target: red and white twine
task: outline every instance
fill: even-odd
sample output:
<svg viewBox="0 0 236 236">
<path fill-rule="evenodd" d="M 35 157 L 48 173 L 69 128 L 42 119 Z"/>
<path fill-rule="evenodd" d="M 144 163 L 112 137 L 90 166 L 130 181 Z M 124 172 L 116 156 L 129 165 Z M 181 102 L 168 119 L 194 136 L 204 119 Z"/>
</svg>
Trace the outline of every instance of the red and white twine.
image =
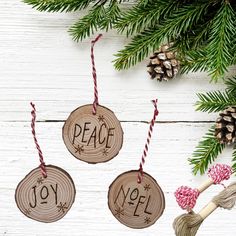
<svg viewBox="0 0 236 236">
<path fill-rule="evenodd" d="M 201 192 L 196 188 L 194 189 L 190 188 L 192 187 L 185 186 L 181 186 L 174 192 L 177 203 L 184 211 L 185 209 L 189 212 L 192 211 L 192 210 L 196 204 L 198 198 Z M 233 173 L 233 172 L 232 168 L 228 165 L 224 164 L 215 164 L 215 165 L 211 167 L 208 171 L 208 177 L 212 180 L 214 184 L 220 184 L 224 186 L 221 181 L 228 180 Z"/>
<path fill-rule="evenodd" d="M 143 153 L 139 167 L 138 177 L 138 181 L 136 182 L 140 183 L 142 182 L 143 174 L 144 174 L 143 169 L 143 167 L 145 163 L 145 159 L 147 155 L 150 142 L 152 135 L 153 129 L 155 122 L 157 115 L 158 117 L 159 112 L 157 108 L 157 102 L 158 100 L 156 99 L 154 100 L 152 100 L 152 102 L 154 106 L 154 114 L 149 127 L 148 135 L 147 139 Z"/>
<path fill-rule="evenodd" d="M 32 118 L 31 126 L 32 130 L 33 137 L 36 147 L 38 151 L 40 163 L 40 166 L 41 172 L 44 178 L 48 177 L 47 176 L 46 170 L 46 166 L 45 164 L 43 155 L 40 147 L 37 140 L 36 135 L 35 129 L 36 113 L 35 104 L 33 104 L 32 102 L 30 103 L 33 109 L 31 112 Z"/>
<path fill-rule="evenodd" d="M 197 188 L 193 189 L 193 188 L 186 186 L 181 186 L 176 190 L 174 194 L 177 202 L 180 207 L 184 210 L 186 210 L 190 213 L 196 204 L 196 202 L 200 194 L 200 192 Z"/>
<path fill-rule="evenodd" d="M 94 115 L 96 114 L 97 106 L 98 104 L 99 106 L 98 97 L 97 80 L 97 76 L 96 71 L 94 55 L 94 46 L 97 41 L 102 37 L 102 34 L 99 34 L 91 43 L 91 56 L 92 68 L 92 72 L 94 84 L 94 98 L 93 107 L 93 111 L 92 111 Z"/>
<path fill-rule="evenodd" d="M 215 185 L 216 184 L 222 184 L 220 183 L 224 180 L 228 180 L 232 174 L 233 172 L 232 168 L 228 165 L 224 164 L 221 164 L 217 163 L 208 170 L 208 177 L 212 179 Z"/>
</svg>

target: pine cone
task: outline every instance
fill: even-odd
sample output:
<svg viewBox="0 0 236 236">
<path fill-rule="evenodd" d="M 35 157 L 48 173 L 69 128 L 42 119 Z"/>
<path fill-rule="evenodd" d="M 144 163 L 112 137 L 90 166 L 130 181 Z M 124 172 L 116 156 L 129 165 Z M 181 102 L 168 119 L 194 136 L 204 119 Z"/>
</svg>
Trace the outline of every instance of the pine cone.
<svg viewBox="0 0 236 236">
<path fill-rule="evenodd" d="M 164 80 L 167 81 L 174 78 L 178 72 L 179 70 L 179 62 L 176 58 L 176 52 L 174 52 L 170 50 L 169 49 L 171 45 L 169 45 L 165 44 L 160 47 L 159 50 L 155 51 L 153 55 L 150 57 L 150 61 L 148 65 L 147 64 L 148 69 L 147 70 L 150 75 L 151 75 L 151 79 L 155 78 L 160 81 Z"/>
<path fill-rule="evenodd" d="M 222 144 L 228 144 L 235 143 L 236 141 L 236 107 L 229 107 L 222 112 L 220 113 L 220 117 L 216 120 L 215 131 L 215 136 L 219 141 Z"/>
</svg>

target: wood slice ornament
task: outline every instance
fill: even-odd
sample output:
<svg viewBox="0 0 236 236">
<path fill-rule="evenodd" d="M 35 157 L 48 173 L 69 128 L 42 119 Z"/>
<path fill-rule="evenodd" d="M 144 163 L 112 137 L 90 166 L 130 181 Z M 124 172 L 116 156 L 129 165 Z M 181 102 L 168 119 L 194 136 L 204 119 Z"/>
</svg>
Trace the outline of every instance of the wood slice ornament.
<svg viewBox="0 0 236 236">
<path fill-rule="evenodd" d="M 97 163 L 104 162 L 108 161 L 114 157 L 118 154 L 122 146 L 123 140 L 123 132 L 120 123 L 112 111 L 105 107 L 98 104 L 96 114 L 92 114 L 93 105 L 91 104 L 89 105 L 85 105 L 78 108 L 71 113 L 65 124 L 63 128 L 63 138 L 66 145 L 68 149 L 76 158 L 89 163 Z"/>
<path fill-rule="evenodd" d="M 94 100 L 93 104 L 90 104 L 79 107 L 70 114 L 63 127 L 62 134 L 64 142 L 66 146 L 70 153 L 78 159 L 92 164 L 106 162 L 110 160 L 116 156 L 119 152 L 122 146 L 123 142 L 123 131 L 120 123 L 113 112 L 109 109 L 103 106 L 99 105 L 98 100 L 97 79 L 94 59 L 94 55 L 93 51 L 94 45 L 102 35 L 100 35 L 92 42 L 91 51 L 91 56 L 93 73 L 94 89 Z"/>
<path fill-rule="evenodd" d="M 67 172 L 60 168 L 52 165 L 46 165 L 47 178 L 44 178 L 41 173 L 40 167 L 33 170 L 18 184 L 15 195 L 15 200 L 18 207 L 24 215 L 34 220 L 47 223 L 54 222 L 60 219 L 65 216 L 71 207 L 74 201 L 75 197 L 75 187 L 72 179 Z"/>
<path fill-rule="evenodd" d="M 40 166 L 31 171 L 18 185 L 15 192 L 15 200 L 18 207 L 23 214 L 28 217 L 34 220 L 47 223 L 54 222 L 60 219 L 65 216 L 71 207 L 74 202 L 76 193 L 75 186 L 73 181 L 69 174 L 64 170 L 56 166 L 50 165 L 45 165 L 43 155 L 37 140 L 35 130 L 35 126 L 36 114 L 35 105 L 31 103 L 33 108 L 32 113 L 32 122 L 31 124 L 33 137 L 39 154 L 40 162 Z"/>
<path fill-rule="evenodd" d="M 139 170 L 134 170 L 123 173 L 116 178 L 112 183 L 109 188 L 108 195 L 108 205 L 110 210 L 116 219 L 121 223 L 131 228 L 139 229 L 148 227 L 152 225 L 160 218 L 164 211 L 165 207 L 165 199 L 164 194 L 162 190 L 154 178 L 148 174 L 143 171 L 143 166 L 145 162 L 145 157 L 147 156 L 148 148 L 156 118 L 158 114 L 157 105 L 157 100 L 152 100 L 155 108 L 154 115 L 149 128 L 148 136 L 143 153 L 139 168 Z"/>
<path fill-rule="evenodd" d="M 137 180 L 138 170 L 132 170 L 124 173 L 117 177 L 114 181 L 110 186 L 108 196 L 108 204 L 111 211 L 114 216 L 118 220 L 123 224 L 129 227 L 139 229 L 148 227 L 154 224 L 157 220 L 162 214 L 165 208 L 165 200 L 164 195 L 160 187 L 157 183 L 155 179 L 146 173 L 143 173 L 143 178 L 141 183 L 138 183 Z"/>
</svg>

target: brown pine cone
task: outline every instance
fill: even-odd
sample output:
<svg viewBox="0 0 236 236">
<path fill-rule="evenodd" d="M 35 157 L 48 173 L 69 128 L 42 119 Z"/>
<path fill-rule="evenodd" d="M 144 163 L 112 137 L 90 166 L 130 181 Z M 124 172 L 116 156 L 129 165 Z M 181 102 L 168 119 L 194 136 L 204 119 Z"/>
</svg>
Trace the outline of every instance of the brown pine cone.
<svg viewBox="0 0 236 236">
<path fill-rule="evenodd" d="M 150 75 L 151 75 L 151 79 L 155 78 L 160 81 L 164 80 L 167 81 L 174 78 L 178 72 L 180 63 L 179 62 L 176 58 L 176 53 L 170 50 L 169 51 L 170 45 L 167 44 L 160 46 L 159 50 L 155 51 L 153 55 L 150 57 L 150 61 L 148 65 L 147 64 L 148 69 L 147 70 Z"/>
<path fill-rule="evenodd" d="M 215 131 L 215 136 L 219 141 L 222 144 L 228 144 L 235 143 L 236 141 L 236 107 L 229 107 L 222 112 L 220 113 L 220 117 L 216 120 Z"/>
</svg>

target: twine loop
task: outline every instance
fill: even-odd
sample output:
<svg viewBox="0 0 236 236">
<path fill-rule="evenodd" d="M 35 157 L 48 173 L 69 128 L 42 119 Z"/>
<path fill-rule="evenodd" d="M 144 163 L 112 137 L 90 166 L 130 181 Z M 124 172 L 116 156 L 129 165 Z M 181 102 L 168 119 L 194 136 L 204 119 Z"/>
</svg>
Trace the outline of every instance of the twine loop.
<svg viewBox="0 0 236 236">
<path fill-rule="evenodd" d="M 177 202 L 180 207 L 184 210 L 186 210 L 189 212 L 193 209 L 196 204 L 196 202 L 200 194 L 200 191 L 197 189 L 193 189 L 187 186 L 181 186 L 176 190 L 174 194 Z"/>
<path fill-rule="evenodd" d="M 93 111 L 92 110 L 94 116 L 95 115 L 97 110 L 97 105 L 99 105 L 98 96 L 97 81 L 97 77 L 95 64 L 94 51 L 94 46 L 97 41 L 102 37 L 102 34 L 100 34 L 92 41 L 91 42 L 91 56 L 92 68 L 92 72 L 94 84 L 94 94 Z"/>
<path fill-rule="evenodd" d="M 158 116 L 159 112 L 157 108 L 157 104 L 158 100 L 156 99 L 154 100 L 152 100 L 152 102 L 154 106 L 154 114 L 152 119 L 150 123 L 148 134 L 147 140 L 144 148 L 141 160 L 139 167 L 138 178 L 137 182 L 140 183 L 142 182 L 143 174 L 144 176 L 143 166 L 145 163 L 145 159 L 147 155 L 151 138 L 152 136 L 153 128 L 155 124 L 156 117 Z"/>
<path fill-rule="evenodd" d="M 224 164 L 219 164 L 219 163 L 211 167 L 208 171 L 208 177 L 212 179 L 215 185 L 216 184 L 221 184 L 222 181 L 227 180 L 229 179 L 233 172 L 232 168 L 228 165 Z"/>
<path fill-rule="evenodd" d="M 31 116 L 32 114 L 32 119 L 31 123 L 32 133 L 35 144 L 38 151 L 39 156 L 40 164 L 39 166 L 42 174 L 45 179 L 47 177 L 46 168 L 46 163 L 45 165 L 43 154 L 40 147 L 38 143 L 38 141 L 36 137 L 35 126 L 36 118 L 36 114 L 35 103 L 34 105 L 31 101 L 30 105 L 32 106 Z"/>
</svg>

